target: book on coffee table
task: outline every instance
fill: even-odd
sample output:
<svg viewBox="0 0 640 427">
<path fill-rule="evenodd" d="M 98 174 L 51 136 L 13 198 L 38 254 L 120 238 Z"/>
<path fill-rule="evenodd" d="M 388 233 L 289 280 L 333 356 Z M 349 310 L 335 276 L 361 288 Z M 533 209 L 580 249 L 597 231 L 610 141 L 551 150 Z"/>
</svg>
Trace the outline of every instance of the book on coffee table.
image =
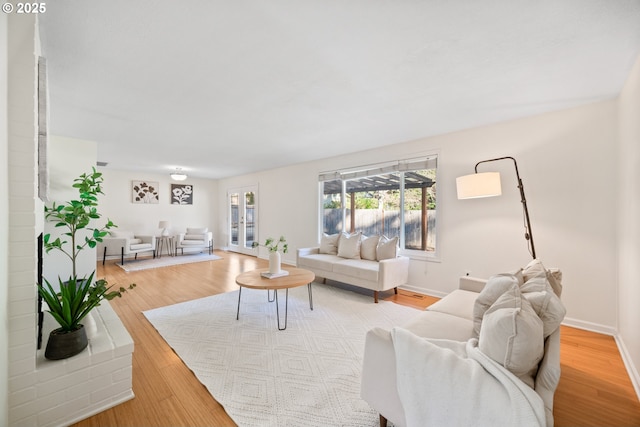
<svg viewBox="0 0 640 427">
<path fill-rule="evenodd" d="M 262 272 L 261 275 L 263 277 L 270 279 L 281 277 L 283 277 L 289 275 L 289 272 L 285 270 L 281 270 L 281 271 L 274 273 L 266 272 Z"/>
</svg>

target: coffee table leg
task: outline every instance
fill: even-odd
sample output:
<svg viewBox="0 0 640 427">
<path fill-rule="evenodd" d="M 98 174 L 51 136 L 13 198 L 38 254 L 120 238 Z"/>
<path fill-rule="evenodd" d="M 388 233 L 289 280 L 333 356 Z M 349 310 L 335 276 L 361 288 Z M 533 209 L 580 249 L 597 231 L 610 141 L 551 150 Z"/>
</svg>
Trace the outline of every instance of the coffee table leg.
<svg viewBox="0 0 640 427">
<path fill-rule="evenodd" d="M 274 290 L 277 315 L 278 330 L 285 330 L 287 326 L 288 304 L 288 288 L 286 289 L 285 306 L 285 310 L 284 327 L 280 328 L 280 319 L 279 312 L 278 299 L 277 294 L 278 296 L 277 290 Z"/>
<path fill-rule="evenodd" d="M 310 309 L 313 310 L 313 306 L 312 289 L 312 283 L 309 283 L 308 285 L 308 289 L 309 299 Z"/>
<path fill-rule="evenodd" d="M 238 304 L 237 311 L 237 315 L 236 320 L 239 320 L 239 314 L 240 302 L 242 286 L 241 288 L 240 286 L 239 291 Z"/>
</svg>

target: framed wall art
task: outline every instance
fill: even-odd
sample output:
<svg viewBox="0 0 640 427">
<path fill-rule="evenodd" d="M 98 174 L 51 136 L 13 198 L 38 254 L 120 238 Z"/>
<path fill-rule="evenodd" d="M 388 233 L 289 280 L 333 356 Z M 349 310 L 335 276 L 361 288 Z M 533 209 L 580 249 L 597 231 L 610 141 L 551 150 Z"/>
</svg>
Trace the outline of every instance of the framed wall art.
<svg viewBox="0 0 640 427">
<path fill-rule="evenodd" d="M 159 184 L 158 182 L 144 181 L 132 181 L 132 202 L 135 204 L 159 204 L 159 195 L 158 190 Z"/>
<path fill-rule="evenodd" d="M 193 205 L 193 185 L 171 184 L 171 204 L 178 205 Z"/>
</svg>

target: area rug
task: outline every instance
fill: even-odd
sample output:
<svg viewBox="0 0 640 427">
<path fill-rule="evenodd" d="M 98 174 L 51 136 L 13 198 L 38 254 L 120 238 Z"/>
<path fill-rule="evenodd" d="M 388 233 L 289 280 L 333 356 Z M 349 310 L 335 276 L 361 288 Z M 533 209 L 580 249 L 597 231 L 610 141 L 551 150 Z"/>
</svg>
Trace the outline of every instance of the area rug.
<svg viewBox="0 0 640 427">
<path fill-rule="evenodd" d="M 388 329 L 408 321 L 419 312 L 415 309 L 386 301 L 375 304 L 371 295 L 364 295 L 321 284 L 313 283 L 313 311 L 310 310 L 306 285 L 289 291 L 287 330 L 278 331 L 275 302 L 268 302 L 267 292 L 263 290 L 242 289 L 240 316 L 236 321 L 238 291 L 218 295 L 143 312 L 145 316 L 235 422 L 240 426 L 379 426 L 378 414 L 360 397 L 361 368 L 366 331 L 376 326 Z M 285 291 L 280 290 L 278 296 L 281 317 L 283 313 Z"/>
<path fill-rule="evenodd" d="M 163 256 L 160 258 L 153 258 L 137 260 L 125 260 L 124 265 L 117 263 L 117 265 L 128 272 L 178 265 L 183 264 L 216 260 L 223 259 L 216 255 L 210 255 L 207 253 L 194 254 L 173 256 Z"/>
</svg>

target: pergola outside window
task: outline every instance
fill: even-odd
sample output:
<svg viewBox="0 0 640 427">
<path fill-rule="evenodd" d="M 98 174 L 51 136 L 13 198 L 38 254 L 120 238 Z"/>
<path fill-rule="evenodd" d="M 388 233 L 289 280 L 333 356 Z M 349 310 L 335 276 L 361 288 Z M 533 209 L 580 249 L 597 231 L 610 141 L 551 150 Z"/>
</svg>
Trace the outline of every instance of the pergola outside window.
<svg viewBox="0 0 640 427">
<path fill-rule="evenodd" d="M 401 249 L 434 252 L 436 247 L 435 223 L 436 219 L 436 195 L 435 191 L 436 159 L 430 158 L 425 160 L 399 162 L 394 164 L 352 172 L 337 172 L 321 175 L 322 191 L 322 227 L 325 234 L 333 234 L 344 231 L 349 233 L 360 232 L 366 236 L 383 235 L 392 238 L 398 235 Z"/>
</svg>

